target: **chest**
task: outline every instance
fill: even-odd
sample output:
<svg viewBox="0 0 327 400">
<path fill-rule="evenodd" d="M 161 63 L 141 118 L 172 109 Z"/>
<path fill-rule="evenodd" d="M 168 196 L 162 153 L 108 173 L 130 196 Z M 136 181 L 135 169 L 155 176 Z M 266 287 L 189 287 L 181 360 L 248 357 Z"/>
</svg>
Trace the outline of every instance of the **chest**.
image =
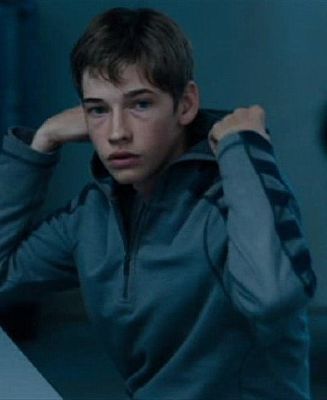
<svg viewBox="0 0 327 400">
<path fill-rule="evenodd" d="M 218 208 L 205 199 L 196 199 L 192 196 L 184 196 L 183 198 L 150 206 L 138 207 L 129 225 L 129 236 L 119 209 L 112 207 L 98 209 L 94 212 L 84 213 L 83 220 L 80 225 L 78 245 L 76 249 L 76 262 L 85 291 L 93 297 L 97 294 L 104 292 L 106 296 L 122 302 L 141 302 L 147 297 L 151 297 L 153 301 L 178 293 L 184 286 L 194 293 L 200 290 L 207 281 L 215 278 L 211 259 L 213 253 L 218 263 L 226 246 L 226 236 L 225 225 Z"/>
</svg>

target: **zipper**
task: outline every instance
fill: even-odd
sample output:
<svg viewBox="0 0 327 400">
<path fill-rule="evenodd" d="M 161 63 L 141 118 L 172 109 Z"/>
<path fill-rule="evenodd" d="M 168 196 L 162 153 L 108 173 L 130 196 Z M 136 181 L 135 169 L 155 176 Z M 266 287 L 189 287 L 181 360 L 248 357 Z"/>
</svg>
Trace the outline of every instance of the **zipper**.
<svg viewBox="0 0 327 400">
<path fill-rule="evenodd" d="M 131 260 L 130 253 L 128 252 L 126 252 L 124 260 L 123 269 L 123 298 L 125 301 L 128 297 L 128 291 L 129 277 Z"/>
<path fill-rule="evenodd" d="M 114 212 L 122 240 L 125 254 L 122 269 L 123 267 L 123 298 L 127 298 L 128 284 L 127 285 L 128 280 L 130 259 L 129 242 L 127 235 L 126 229 L 125 229 L 122 215 L 121 211 L 118 205 L 118 203 L 116 199 L 112 199 L 111 201 L 111 205 L 114 211 Z"/>
<path fill-rule="evenodd" d="M 125 254 L 123 266 L 123 291 L 122 296 L 124 301 L 127 301 L 129 296 L 129 292 L 131 272 L 134 264 L 134 260 L 139 246 L 140 238 L 141 234 L 142 224 L 145 218 L 147 207 L 143 202 L 137 215 L 130 228 L 129 238 L 127 242 L 128 244 L 125 248 Z"/>
<path fill-rule="evenodd" d="M 140 205 L 137 210 L 131 213 L 131 224 L 129 228 L 128 236 L 125 228 L 121 211 L 116 199 L 111 202 L 115 213 L 124 247 L 125 254 L 124 256 L 122 268 L 122 290 L 121 292 L 123 301 L 128 301 L 130 289 L 131 272 L 134 265 L 135 259 L 139 246 L 142 229 L 144 227 L 144 223 L 152 204 L 161 195 L 159 190 L 158 193 L 146 204 L 142 199 Z"/>
</svg>

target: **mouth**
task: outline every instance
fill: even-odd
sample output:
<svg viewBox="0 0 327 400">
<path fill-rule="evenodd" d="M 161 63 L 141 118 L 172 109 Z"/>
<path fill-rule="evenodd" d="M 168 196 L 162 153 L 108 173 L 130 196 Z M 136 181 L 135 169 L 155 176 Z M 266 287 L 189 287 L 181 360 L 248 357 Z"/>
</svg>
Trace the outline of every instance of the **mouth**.
<svg viewBox="0 0 327 400">
<path fill-rule="evenodd" d="M 140 156 L 131 153 L 125 152 L 119 152 L 121 153 L 116 152 L 109 156 L 108 160 L 109 166 L 115 169 L 119 169 L 130 168 L 135 166 L 139 164 L 140 160 Z"/>
</svg>

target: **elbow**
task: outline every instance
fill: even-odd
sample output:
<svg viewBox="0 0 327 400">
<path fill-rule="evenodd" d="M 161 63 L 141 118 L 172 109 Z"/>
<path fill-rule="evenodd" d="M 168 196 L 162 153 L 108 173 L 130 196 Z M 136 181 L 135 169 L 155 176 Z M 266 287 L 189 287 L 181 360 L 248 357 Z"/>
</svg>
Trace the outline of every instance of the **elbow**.
<svg viewBox="0 0 327 400">
<path fill-rule="evenodd" d="M 248 318 L 252 320 L 263 321 L 267 321 L 293 314 L 295 312 L 301 310 L 307 306 L 312 297 L 304 285 L 300 281 L 291 288 L 277 287 L 273 290 L 266 291 L 262 290 L 258 296 L 238 296 L 234 298 L 234 302 L 239 310 Z"/>
</svg>

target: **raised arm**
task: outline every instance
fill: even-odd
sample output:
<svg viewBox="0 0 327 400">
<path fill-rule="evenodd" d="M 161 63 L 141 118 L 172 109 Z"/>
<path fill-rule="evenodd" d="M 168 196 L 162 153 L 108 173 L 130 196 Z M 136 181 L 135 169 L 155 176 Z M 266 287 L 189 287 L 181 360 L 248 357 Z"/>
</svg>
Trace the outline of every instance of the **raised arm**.
<svg viewBox="0 0 327 400">
<path fill-rule="evenodd" d="M 315 287 L 315 277 L 311 267 L 310 255 L 302 233 L 297 204 L 288 186 L 282 178 L 278 170 L 269 137 L 265 129 L 265 114 L 261 107 L 255 106 L 247 109 L 239 109 L 214 125 L 209 135 L 209 140 L 213 151 L 217 157 L 222 179 L 222 195 L 220 202 L 226 223 L 228 238 L 228 247 L 227 264 L 223 272 L 223 283 L 234 303 L 247 317 L 260 320 L 279 318 L 303 307 L 313 295 Z"/>
<path fill-rule="evenodd" d="M 59 152 L 54 150 L 67 141 L 79 141 L 87 138 L 86 129 L 83 115 L 79 107 L 64 112 L 47 120 L 35 134 L 31 130 L 19 128 L 13 129 L 4 137 L 3 143 L 0 153 L 0 185 L 1 189 L 0 204 L 0 308 L 16 297 L 21 300 L 37 296 L 40 291 L 48 290 L 49 287 L 57 289 L 72 287 L 78 285 L 72 251 L 73 239 L 70 233 L 70 228 L 76 214 L 74 203 L 36 226 L 35 219 L 44 200 L 49 180 L 59 159 Z"/>
<path fill-rule="evenodd" d="M 77 142 L 90 140 L 89 139 L 87 128 L 82 107 L 78 106 L 64 111 L 46 120 L 36 132 L 31 143 L 31 148 L 37 151 L 45 153 L 56 150 L 65 143 L 70 142 Z"/>
</svg>

